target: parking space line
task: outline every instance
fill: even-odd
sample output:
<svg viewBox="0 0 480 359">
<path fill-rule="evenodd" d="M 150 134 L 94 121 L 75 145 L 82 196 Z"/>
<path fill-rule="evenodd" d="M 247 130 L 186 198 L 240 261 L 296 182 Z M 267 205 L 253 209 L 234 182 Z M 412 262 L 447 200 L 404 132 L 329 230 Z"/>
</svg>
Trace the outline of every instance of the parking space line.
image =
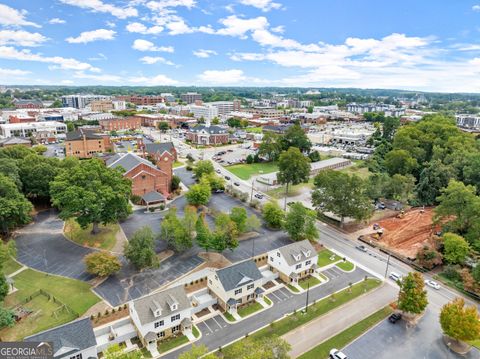
<svg viewBox="0 0 480 359">
<path fill-rule="evenodd" d="M 203 322 L 203 323 L 212 334 L 213 332 L 213 330 L 205 323 L 207 322 Z"/>
<path fill-rule="evenodd" d="M 212 317 L 212 318 L 219 327 L 221 330 L 222 327 L 216 319 L 216 317 Z"/>
<path fill-rule="evenodd" d="M 271 292 L 270 294 L 274 296 L 276 298 L 277 298 L 278 301 L 282 301 L 282 299 L 278 297 L 275 293 L 276 292 Z"/>
</svg>

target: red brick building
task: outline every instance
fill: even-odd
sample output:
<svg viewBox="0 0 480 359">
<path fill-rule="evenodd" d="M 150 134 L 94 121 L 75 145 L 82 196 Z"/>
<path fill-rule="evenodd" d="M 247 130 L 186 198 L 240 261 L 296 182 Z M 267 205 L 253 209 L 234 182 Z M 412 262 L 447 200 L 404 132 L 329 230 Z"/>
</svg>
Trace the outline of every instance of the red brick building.
<svg viewBox="0 0 480 359">
<path fill-rule="evenodd" d="M 15 106 L 16 109 L 36 109 L 43 108 L 43 104 L 40 100 L 22 99 L 14 99 L 13 102 Z"/>
<path fill-rule="evenodd" d="M 150 95 L 152 96 L 143 96 L 130 95 L 126 96 L 118 96 L 117 99 L 132 103 L 139 106 L 144 105 L 142 106 L 154 105 L 166 102 L 164 97 L 160 96 Z"/>
<path fill-rule="evenodd" d="M 28 115 L 24 115 L 10 115 L 9 118 L 9 123 L 15 124 L 16 123 L 23 123 L 36 122 L 36 118 L 34 116 Z"/>
<path fill-rule="evenodd" d="M 229 134 L 226 128 L 214 125 L 210 126 L 199 125 L 189 129 L 186 135 L 187 140 L 190 140 L 193 144 L 204 145 L 213 145 L 224 144 L 228 143 L 229 139 Z"/>
<path fill-rule="evenodd" d="M 132 117 L 107 119 L 99 120 L 99 124 L 103 131 L 109 131 L 130 130 L 136 130 L 141 128 L 141 119 L 135 116 L 130 116 Z"/>
<path fill-rule="evenodd" d="M 175 148 L 172 142 L 165 142 L 163 143 L 149 143 L 143 145 L 144 157 L 149 156 L 153 159 L 155 163 L 160 162 L 165 152 L 173 156 L 174 161 L 177 160 L 177 153 Z"/>
</svg>

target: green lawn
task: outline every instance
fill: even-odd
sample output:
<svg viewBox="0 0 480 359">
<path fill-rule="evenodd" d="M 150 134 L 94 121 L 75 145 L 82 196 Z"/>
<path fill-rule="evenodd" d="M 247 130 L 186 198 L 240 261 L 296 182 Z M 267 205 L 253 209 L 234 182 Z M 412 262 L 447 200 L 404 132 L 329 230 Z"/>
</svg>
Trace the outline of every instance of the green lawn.
<svg viewBox="0 0 480 359">
<path fill-rule="evenodd" d="M 3 273 L 6 275 L 10 275 L 10 274 L 15 272 L 21 268 L 23 266 L 17 262 L 12 258 L 10 258 L 4 263 L 3 264 Z"/>
<path fill-rule="evenodd" d="M 234 316 L 233 318 L 233 315 L 227 312 L 225 312 L 224 315 L 227 320 L 231 322 L 235 322 L 236 320 Z"/>
<path fill-rule="evenodd" d="M 300 356 L 299 359 L 316 359 L 327 358 L 329 355 L 329 351 L 333 348 L 343 348 L 376 324 L 388 316 L 392 312 L 391 308 L 387 306 L 345 330 Z"/>
<path fill-rule="evenodd" d="M 158 342 L 157 347 L 159 353 L 163 353 L 168 351 L 181 345 L 189 342 L 188 338 L 184 335 L 179 335 L 179 336 L 168 338 L 164 340 Z"/>
<path fill-rule="evenodd" d="M 294 286 L 290 284 L 287 284 L 287 286 L 292 292 L 297 293 L 300 291 Z"/>
<path fill-rule="evenodd" d="M 79 224 L 75 220 L 71 219 L 66 221 L 65 228 L 65 234 L 67 238 L 83 246 L 108 250 L 112 249 L 116 242 L 116 235 L 120 228 L 118 224 L 108 224 L 107 226 L 99 225 L 100 233 L 93 235 L 91 233 L 92 226 L 90 225 L 85 229 L 80 228 Z"/>
<path fill-rule="evenodd" d="M 303 288 L 305 290 L 307 290 L 309 283 L 310 287 L 312 287 L 321 283 L 318 279 L 312 276 L 309 276 L 309 277 L 303 280 L 299 281 L 299 286 Z"/>
<path fill-rule="evenodd" d="M 352 175 L 354 174 L 364 179 L 368 178 L 371 174 L 366 166 L 366 165 L 365 161 L 361 160 L 356 160 L 358 161 L 353 161 L 353 165 L 342 169 L 339 171 Z"/>
<path fill-rule="evenodd" d="M 173 163 L 173 168 L 176 168 L 184 165 L 184 163 L 185 162 L 179 161 L 178 160 Z"/>
<path fill-rule="evenodd" d="M 341 262 L 336 263 L 336 266 L 343 270 L 348 272 L 353 270 L 354 268 L 354 264 L 348 261 L 344 261 L 346 262 L 341 261 Z"/>
<path fill-rule="evenodd" d="M 329 250 L 328 249 L 324 249 L 318 253 L 318 258 L 317 263 L 319 267 L 327 266 L 328 265 L 336 262 L 342 259 L 341 257 L 335 254 Z"/>
<path fill-rule="evenodd" d="M 262 133 L 262 127 L 249 127 L 245 128 L 245 131 L 248 133 Z"/>
<path fill-rule="evenodd" d="M 312 190 L 314 187 L 313 180 L 315 180 L 311 177 L 307 183 L 302 183 L 297 185 L 289 186 L 288 197 L 292 197 L 300 195 L 303 191 L 308 190 Z M 270 190 L 265 193 L 273 198 L 280 199 L 285 197 L 285 186 L 280 186 L 282 187 L 275 188 Z"/>
<path fill-rule="evenodd" d="M 477 339 L 479 340 L 475 340 L 470 342 L 469 343 L 478 349 L 480 349 L 480 339 Z"/>
<path fill-rule="evenodd" d="M 270 299 L 266 296 L 263 297 L 263 298 L 265 302 L 269 305 L 273 304 L 272 303 Z"/>
<path fill-rule="evenodd" d="M 90 285 L 84 282 L 67 278 L 51 275 L 35 271 L 31 269 L 27 269 L 13 277 L 14 281 L 14 285 L 18 290 L 5 298 L 5 307 L 12 308 L 22 303 L 31 295 L 41 289 L 52 295 L 60 301 L 70 307 L 72 310 L 81 315 L 100 300 L 96 295 L 91 292 Z M 5 340 L 19 340 L 24 337 L 60 324 L 70 321 L 75 318 L 75 315 L 66 311 L 59 313 L 58 318 L 54 318 L 53 311 L 61 305 L 48 300 L 43 296 L 37 296 L 33 300 L 21 305 L 33 311 L 31 315 L 12 328 L 5 329 L 0 332 L 0 337 Z"/>
<path fill-rule="evenodd" d="M 256 302 L 253 302 L 241 308 L 237 309 L 237 313 L 242 317 L 245 317 L 262 309 L 263 309 L 263 307 L 260 303 Z"/>
<path fill-rule="evenodd" d="M 277 163 L 273 162 L 263 162 L 261 163 L 243 164 L 239 164 L 226 167 L 228 171 L 232 173 L 243 180 L 248 180 L 252 175 L 265 174 L 278 171 Z"/>
<path fill-rule="evenodd" d="M 329 298 L 325 298 L 309 306 L 308 312 L 306 313 L 297 312 L 288 316 L 253 334 L 250 336 L 258 339 L 272 336 L 273 335 L 281 336 L 290 331 L 336 308 L 377 287 L 381 284 L 381 280 L 369 278 L 367 281 L 363 281 L 352 286 L 351 293 L 348 288 L 338 293 L 335 294 L 335 301 L 333 301 Z"/>
<path fill-rule="evenodd" d="M 192 333 L 196 339 L 197 338 L 200 336 L 200 333 L 198 329 L 195 325 L 193 325 L 192 329 Z"/>
</svg>

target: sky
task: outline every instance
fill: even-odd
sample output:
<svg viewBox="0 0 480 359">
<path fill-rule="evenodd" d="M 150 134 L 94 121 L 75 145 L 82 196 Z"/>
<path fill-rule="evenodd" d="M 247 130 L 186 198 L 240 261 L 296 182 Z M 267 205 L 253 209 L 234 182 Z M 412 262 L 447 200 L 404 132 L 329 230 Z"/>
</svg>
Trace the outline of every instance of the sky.
<svg viewBox="0 0 480 359">
<path fill-rule="evenodd" d="M 480 92 L 480 0 L 253 0 L 0 0 L 0 85 L 134 85 L 151 86 L 166 85 L 191 86 L 273 86 L 386 88 L 446 92 Z"/>
</svg>

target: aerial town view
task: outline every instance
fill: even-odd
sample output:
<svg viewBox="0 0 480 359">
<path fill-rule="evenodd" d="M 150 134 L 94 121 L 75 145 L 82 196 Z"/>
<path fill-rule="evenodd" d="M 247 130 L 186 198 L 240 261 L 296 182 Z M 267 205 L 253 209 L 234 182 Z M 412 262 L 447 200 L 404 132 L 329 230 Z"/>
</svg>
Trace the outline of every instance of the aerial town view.
<svg viewBox="0 0 480 359">
<path fill-rule="evenodd" d="M 0 0 L 0 359 L 291 359 L 417 359 L 480 359 L 480 1 L 274 0 Z"/>
</svg>

